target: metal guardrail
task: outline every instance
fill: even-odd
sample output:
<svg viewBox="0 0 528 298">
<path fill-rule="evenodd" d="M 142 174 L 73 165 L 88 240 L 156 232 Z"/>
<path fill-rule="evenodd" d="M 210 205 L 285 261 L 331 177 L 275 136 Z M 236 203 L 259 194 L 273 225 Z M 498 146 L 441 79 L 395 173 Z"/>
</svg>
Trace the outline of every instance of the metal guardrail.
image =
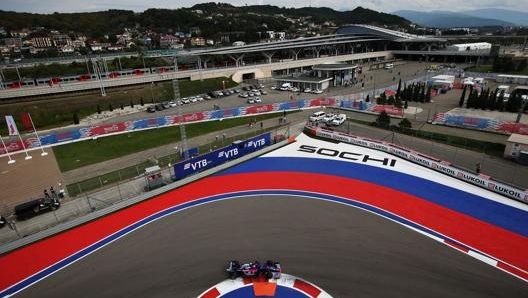
<svg viewBox="0 0 528 298">
<path fill-rule="evenodd" d="M 260 150 L 241 157 L 235 160 L 227 162 L 216 167 L 205 171 L 147 192 L 129 199 L 120 201 L 105 208 L 100 210 L 96 210 L 76 219 L 64 222 L 49 228 L 41 231 L 16 240 L 0 246 L 0 255 L 30 244 L 43 239 L 73 228 L 128 207 L 149 199 L 153 198 L 162 194 L 173 190 L 195 181 L 254 158 L 288 144 L 288 139 L 274 144 Z M 144 182 L 144 178 L 141 177 L 137 183 Z M 60 212 L 65 208 L 61 208 L 52 212 Z"/>
</svg>

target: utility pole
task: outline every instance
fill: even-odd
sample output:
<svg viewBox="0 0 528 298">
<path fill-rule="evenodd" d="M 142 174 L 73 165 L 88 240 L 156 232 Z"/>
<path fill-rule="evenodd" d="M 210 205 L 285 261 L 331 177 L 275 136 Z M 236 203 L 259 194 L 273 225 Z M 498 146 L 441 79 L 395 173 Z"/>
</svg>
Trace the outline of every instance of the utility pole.
<svg viewBox="0 0 528 298">
<path fill-rule="evenodd" d="M 101 94 L 104 98 L 106 95 L 106 93 L 102 82 L 101 71 L 100 67 L 98 64 L 98 60 L 96 59 L 91 59 L 92 64 L 94 72 L 94 74 L 95 74 L 100 86 Z"/>
<path fill-rule="evenodd" d="M 180 96 L 179 83 L 177 79 L 175 79 L 172 81 L 174 97 L 174 101 L 176 102 L 177 110 L 177 117 L 180 128 L 181 142 L 181 147 L 180 145 L 183 155 L 184 160 L 189 158 L 189 157 L 187 145 L 186 128 L 185 130 L 184 118 L 183 118 L 181 105 L 179 103 Z"/>
</svg>

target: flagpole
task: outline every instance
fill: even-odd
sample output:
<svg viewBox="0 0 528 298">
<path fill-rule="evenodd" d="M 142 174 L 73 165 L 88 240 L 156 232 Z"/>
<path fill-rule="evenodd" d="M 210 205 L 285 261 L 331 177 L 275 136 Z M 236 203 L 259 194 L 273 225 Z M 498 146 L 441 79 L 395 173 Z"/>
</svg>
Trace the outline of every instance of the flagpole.
<svg viewBox="0 0 528 298">
<path fill-rule="evenodd" d="M 2 146 L 3 144 L 4 149 L 6 152 L 9 159 L 8 164 L 12 164 L 16 162 L 17 161 L 13 159 L 12 160 L 11 155 L 8 150 L 2 137 L 0 135 L 0 139 L 2 142 Z"/>
<path fill-rule="evenodd" d="M 32 156 L 28 154 L 28 151 L 25 146 L 23 139 L 22 140 L 21 135 L 22 134 L 18 133 L 19 138 L 21 142 L 23 148 L 26 154 L 25 160 L 33 159 L 32 158 Z"/>
<path fill-rule="evenodd" d="M 35 127 L 30 114 L 28 113 L 27 113 L 29 117 L 30 121 L 36 136 L 40 147 L 42 151 L 41 156 L 47 156 L 48 154 L 49 153 L 45 152 L 41 143 L 40 138 Z"/>
</svg>

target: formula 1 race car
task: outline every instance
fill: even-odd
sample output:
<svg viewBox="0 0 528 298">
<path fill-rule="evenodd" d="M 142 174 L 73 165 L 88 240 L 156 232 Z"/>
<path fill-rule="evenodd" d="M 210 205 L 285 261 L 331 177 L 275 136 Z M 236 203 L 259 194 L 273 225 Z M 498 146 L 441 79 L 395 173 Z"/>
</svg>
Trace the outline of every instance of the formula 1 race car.
<svg viewBox="0 0 528 298">
<path fill-rule="evenodd" d="M 281 268 L 280 263 L 269 260 L 264 264 L 261 264 L 257 261 L 241 264 L 237 260 L 233 260 L 228 263 L 228 267 L 226 270 L 228 273 L 229 278 L 234 279 L 238 277 L 258 277 L 262 274 L 269 279 L 279 279 L 281 276 Z"/>
</svg>

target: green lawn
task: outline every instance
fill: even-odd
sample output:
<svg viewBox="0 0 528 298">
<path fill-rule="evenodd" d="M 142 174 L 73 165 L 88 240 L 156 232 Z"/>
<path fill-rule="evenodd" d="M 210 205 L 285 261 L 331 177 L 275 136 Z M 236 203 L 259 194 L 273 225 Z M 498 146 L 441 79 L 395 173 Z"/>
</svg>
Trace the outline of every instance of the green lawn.
<svg viewBox="0 0 528 298">
<path fill-rule="evenodd" d="M 146 130 L 105 137 L 100 137 L 95 140 L 89 140 L 62 145 L 53 147 L 54 153 L 61 171 L 63 172 L 134 153 L 172 143 L 180 141 L 180 128 L 176 126 L 163 128 Z M 216 121 L 204 122 L 186 125 L 186 133 L 188 138 L 194 137 L 216 131 L 247 124 L 248 118 L 243 117 Z M 282 116 L 282 112 L 262 115 L 256 115 L 255 118 L 258 121 Z"/>
</svg>

